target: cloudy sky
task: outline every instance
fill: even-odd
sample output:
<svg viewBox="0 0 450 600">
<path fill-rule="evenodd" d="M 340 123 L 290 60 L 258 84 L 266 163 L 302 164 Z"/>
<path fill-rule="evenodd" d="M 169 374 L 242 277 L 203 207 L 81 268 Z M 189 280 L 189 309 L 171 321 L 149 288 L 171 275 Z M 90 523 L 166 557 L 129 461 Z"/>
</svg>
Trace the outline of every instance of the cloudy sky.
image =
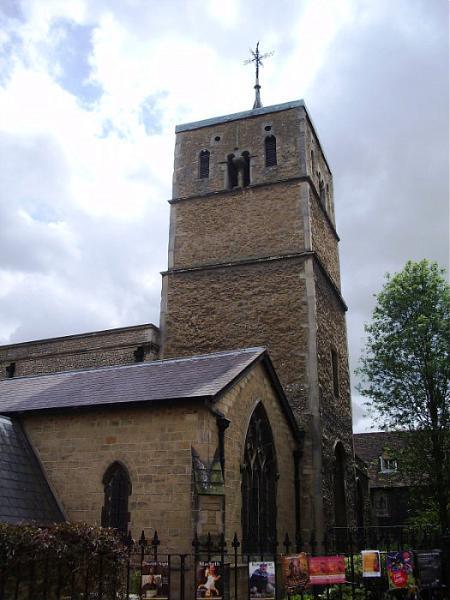
<svg viewBox="0 0 450 600">
<path fill-rule="evenodd" d="M 16 342 L 159 320 L 160 272 L 167 266 L 168 200 L 170 196 L 175 124 L 248 109 L 253 105 L 253 70 L 243 65 L 250 46 L 260 39 L 262 51 L 275 50 L 262 71 L 262 98 L 265 105 L 304 98 L 334 173 L 337 226 L 341 239 L 342 292 L 349 306 L 348 322 L 351 369 L 355 368 L 364 340 L 363 323 L 370 320 L 374 293 L 380 289 L 385 273 L 401 269 L 407 259 L 431 258 L 448 268 L 448 1 L 442 0 L 279 0 L 275 2 L 226 0 L 0 0 L 0 344 Z M 357 431 L 368 426 L 355 393 L 354 419 Z"/>
</svg>

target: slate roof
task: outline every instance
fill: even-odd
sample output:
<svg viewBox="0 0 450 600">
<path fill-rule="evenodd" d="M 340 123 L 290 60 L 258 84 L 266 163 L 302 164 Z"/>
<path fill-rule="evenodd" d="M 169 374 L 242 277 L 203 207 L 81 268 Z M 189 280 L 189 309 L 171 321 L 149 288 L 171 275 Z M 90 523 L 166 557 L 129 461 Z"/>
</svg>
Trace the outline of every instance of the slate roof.
<svg viewBox="0 0 450 600">
<path fill-rule="evenodd" d="M 379 472 L 379 457 L 386 454 L 393 458 L 397 458 L 398 452 L 405 444 L 405 438 L 406 432 L 373 432 L 367 433 L 353 434 L 355 452 L 368 466 L 368 473 L 370 480 L 369 487 L 402 487 L 407 485 L 401 473 L 401 462 L 398 463 L 398 472 L 386 473 Z"/>
<path fill-rule="evenodd" d="M 264 348 L 246 349 L 185 358 L 146 362 L 116 366 L 55 373 L 44 375 L 6 379 L 0 382 L 0 414 L 9 415 L 42 410 L 76 408 L 181 399 L 208 398 L 212 399 L 225 389 L 252 363 L 266 355 Z"/>
<path fill-rule="evenodd" d="M 19 423 L 13 421 L 5 417 L 0 417 L 0 522 L 16 523 L 25 522 L 34 522 L 39 525 L 45 525 L 56 522 L 63 521 L 64 517 L 61 512 L 47 483 L 41 468 Z"/>
</svg>

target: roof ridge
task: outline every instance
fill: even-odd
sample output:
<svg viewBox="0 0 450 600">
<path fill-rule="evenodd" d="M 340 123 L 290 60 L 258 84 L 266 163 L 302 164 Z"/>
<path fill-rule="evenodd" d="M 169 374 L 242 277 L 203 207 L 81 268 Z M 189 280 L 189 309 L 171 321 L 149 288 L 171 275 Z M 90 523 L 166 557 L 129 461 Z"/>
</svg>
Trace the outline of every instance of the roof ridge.
<svg viewBox="0 0 450 600">
<path fill-rule="evenodd" d="M 226 356 L 242 354 L 259 353 L 261 354 L 266 351 L 266 347 L 251 347 L 240 349 L 214 352 L 210 353 L 183 357 L 172 358 L 146 361 L 135 363 L 89 367 L 29 375 L 17 376 L 0 380 L 0 383 L 5 382 L 21 381 L 29 379 L 30 380 L 38 378 L 50 377 L 89 372 L 102 372 L 117 369 L 140 368 L 163 364 L 185 362 L 195 360 L 204 360 L 216 356 Z"/>
</svg>

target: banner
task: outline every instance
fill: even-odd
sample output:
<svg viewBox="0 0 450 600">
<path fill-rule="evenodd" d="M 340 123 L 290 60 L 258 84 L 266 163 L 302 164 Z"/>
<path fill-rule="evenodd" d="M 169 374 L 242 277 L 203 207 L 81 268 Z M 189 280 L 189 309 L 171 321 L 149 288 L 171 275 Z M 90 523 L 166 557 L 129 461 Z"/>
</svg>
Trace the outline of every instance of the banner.
<svg viewBox="0 0 450 600">
<path fill-rule="evenodd" d="M 162 562 L 151 561 L 143 563 L 142 568 L 141 595 L 142 599 L 164 600 L 168 600 L 169 595 L 168 582 L 168 562 Z"/>
<path fill-rule="evenodd" d="M 303 592 L 308 584 L 309 578 L 308 559 L 306 553 L 303 552 L 298 554 L 287 556 L 282 556 L 283 583 L 286 595 L 291 595 Z"/>
<path fill-rule="evenodd" d="M 275 599 L 275 563 L 272 561 L 268 561 L 264 562 L 249 562 L 249 584 L 250 598 L 269 599 Z"/>
<path fill-rule="evenodd" d="M 361 552 L 362 558 L 363 577 L 381 577 L 381 569 L 380 552 L 377 550 L 365 550 Z"/>
<path fill-rule="evenodd" d="M 390 589 L 400 589 L 412 587 L 416 584 L 415 583 L 413 572 L 413 556 L 411 551 L 401 551 L 397 552 L 388 552 L 386 558 L 386 565 Z"/>
<path fill-rule="evenodd" d="M 309 557 L 309 567 L 310 581 L 311 585 L 325 585 L 345 583 L 345 572 L 346 566 L 345 561 L 345 557 L 340 555 L 336 555 L 334 556 L 325 556 Z"/>
<path fill-rule="evenodd" d="M 419 552 L 416 554 L 417 558 L 418 573 L 421 587 L 426 588 L 440 588 L 442 581 L 442 564 L 441 553 L 438 549 L 434 551 L 426 552 Z"/>
<path fill-rule="evenodd" d="M 224 576 L 221 562 L 213 561 L 202 561 L 197 564 L 196 583 L 196 598 L 215 598 L 219 600 L 223 599 L 224 587 Z"/>
</svg>

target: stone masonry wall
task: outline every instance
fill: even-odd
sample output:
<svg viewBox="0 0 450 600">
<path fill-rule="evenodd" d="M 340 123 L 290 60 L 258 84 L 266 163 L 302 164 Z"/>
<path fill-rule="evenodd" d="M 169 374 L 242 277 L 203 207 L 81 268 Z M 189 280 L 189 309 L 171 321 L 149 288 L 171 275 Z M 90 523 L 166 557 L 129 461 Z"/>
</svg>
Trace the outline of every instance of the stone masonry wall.
<svg viewBox="0 0 450 600">
<path fill-rule="evenodd" d="M 318 138 L 309 120 L 306 120 L 305 129 L 305 150 L 307 158 L 308 173 L 320 198 L 320 187 L 319 183 L 321 179 L 324 183 L 325 197 L 324 206 L 331 221 L 335 225 L 334 195 L 333 192 L 333 180 L 331 171 L 324 155 Z"/>
<path fill-rule="evenodd" d="M 274 184 L 255 189 L 251 187 L 241 190 L 225 192 L 206 198 L 197 198 L 176 203 L 171 206 L 174 231 L 173 263 L 168 267 L 180 268 L 266 256 L 272 256 L 304 251 L 303 216 L 301 210 L 300 183 L 296 181 L 280 185 Z"/>
<path fill-rule="evenodd" d="M 202 461 L 210 465 L 218 448 L 218 433 L 215 415 L 202 403 L 185 401 L 171 404 L 79 412 L 68 414 L 35 414 L 24 417 L 25 430 L 42 463 L 48 479 L 70 520 L 100 524 L 104 496 L 102 478 L 108 467 L 115 461 L 121 461 L 128 470 L 133 490 L 129 499 L 130 529 L 136 538 L 143 528 L 148 539 L 157 530 L 162 544 L 161 549 L 176 552 L 190 552 L 196 522 L 214 532 L 221 531 L 222 523 L 226 518 L 226 532 L 229 544 L 235 531 L 241 536 L 240 465 L 242 461 L 245 438 L 251 415 L 257 403 L 262 401 L 272 426 L 280 475 L 277 494 L 280 535 L 295 530 L 293 455 L 296 444 L 281 407 L 262 366 L 257 364 L 221 398 L 216 405 L 231 421 L 225 435 L 226 479 L 225 514 L 220 496 L 206 496 L 197 504 L 193 495 L 191 446 L 195 449 Z M 203 514 L 195 514 L 195 507 L 200 506 Z"/>
<path fill-rule="evenodd" d="M 310 189 L 309 197 L 310 207 L 312 238 L 312 248 L 317 254 L 338 289 L 340 289 L 340 271 L 338 249 L 338 241 L 330 223 L 326 218 L 317 198 Z"/>
<path fill-rule="evenodd" d="M 159 329 L 150 324 L 136 326 L 127 327 L 96 332 L 29 342 L 0 346 L 0 379 L 6 378 L 6 369 L 13 361 L 16 365 L 14 376 L 26 376 L 38 374 L 100 366 L 135 363 L 134 353 L 139 346 L 144 346 L 145 360 L 154 360 L 158 358 L 159 346 Z"/>
<path fill-rule="evenodd" d="M 246 375 L 216 406 L 231 422 L 225 433 L 225 473 L 227 538 L 231 539 L 235 530 L 241 536 L 241 510 L 242 504 L 240 467 L 244 459 L 244 444 L 251 416 L 258 403 L 262 402 L 270 422 L 274 439 L 279 477 L 277 484 L 277 530 L 280 546 L 286 532 L 294 540 L 295 530 L 295 508 L 293 452 L 297 445 L 271 384 L 264 372 L 264 368 L 260 363 Z"/>
<path fill-rule="evenodd" d="M 27 415 L 24 420 L 25 429 L 43 464 L 47 477 L 70 520 L 100 524 L 104 496 L 102 478 L 109 465 L 115 461 L 121 461 L 128 469 L 132 484 L 132 493 L 129 500 L 130 529 L 136 538 L 143 529 L 149 539 L 157 529 L 163 548 L 178 552 L 190 552 L 193 533 L 190 517 L 192 506 L 191 472 L 192 468 L 191 447 L 212 444 L 209 439 L 212 416 L 203 405 L 184 402 L 172 405 L 101 410 L 54 415 Z"/>
<path fill-rule="evenodd" d="M 173 198 L 193 196 L 227 189 L 227 170 L 226 161 L 229 154 L 241 155 L 244 150 L 251 154 L 251 183 L 269 183 L 277 180 L 306 174 L 306 164 L 304 155 L 301 151 L 301 141 L 306 129 L 306 114 L 303 107 L 291 109 L 209 126 L 183 132 L 177 134 L 175 152 L 175 166 L 173 184 Z M 267 135 L 275 135 L 277 142 L 277 166 L 265 167 L 265 152 L 264 141 Z M 199 152 L 207 149 L 210 153 L 210 161 L 209 178 L 199 179 Z M 266 131 L 266 127 L 271 127 L 270 131 Z"/>
<path fill-rule="evenodd" d="M 319 268 L 315 268 L 317 308 L 317 336 L 318 370 L 320 397 L 320 406 L 322 429 L 322 446 L 324 469 L 324 500 L 326 520 L 330 525 L 334 523 L 333 484 L 334 452 L 335 444 L 340 441 L 344 445 L 346 456 L 346 489 L 349 525 L 353 523 L 355 494 L 351 401 L 345 316 L 344 311 L 330 285 L 322 274 Z M 333 374 L 331 356 L 332 348 L 337 352 L 338 360 L 338 370 L 339 396 L 335 396 L 333 388 Z"/>
<path fill-rule="evenodd" d="M 197 271 L 176 272 L 165 274 L 164 287 L 167 291 L 166 302 L 162 315 L 164 343 L 164 358 L 257 346 L 267 347 L 277 372 L 297 414 L 301 415 L 305 408 L 308 391 L 306 368 L 308 342 L 307 317 L 307 302 L 303 269 L 303 258 L 294 258 Z"/>
</svg>

